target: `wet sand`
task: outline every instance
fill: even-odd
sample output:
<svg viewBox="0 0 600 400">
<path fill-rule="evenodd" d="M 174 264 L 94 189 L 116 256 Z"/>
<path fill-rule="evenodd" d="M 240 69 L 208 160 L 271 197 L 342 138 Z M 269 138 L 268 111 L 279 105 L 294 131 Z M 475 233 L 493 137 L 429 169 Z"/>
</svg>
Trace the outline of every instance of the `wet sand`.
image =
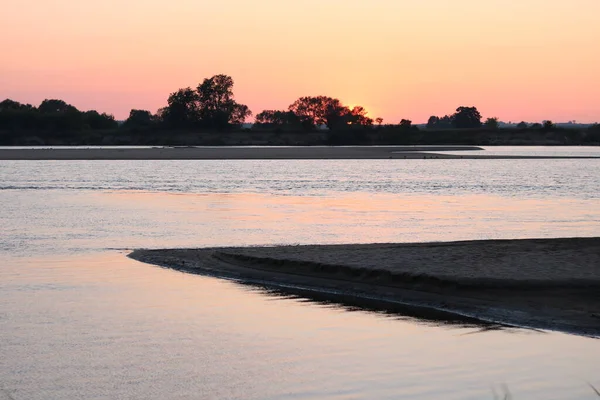
<svg viewBox="0 0 600 400">
<path fill-rule="evenodd" d="M 329 146 L 305 147 L 167 147 L 145 148 L 84 148 L 0 149 L 0 160 L 217 160 L 272 159 L 401 159 L 479 159 L 517 159 L 540 158 L 573 158 L 571 157 L 543 156 L 497 156 L 485 155 L 484 150 L 481 155 L 440 154 L 434 152 L 470 150 L 483 150 L 474 146 L 363 146 L 342 147 Z"/>
<path fill-rule="evenodd" d="M 496 240 L 436 243 L 302 246 L 145 250 L 136 250 L 128 256 L 134 259 L 183 271 L 237 279 L 247 282 L 318 292 L 326 292 L 331 295 L 365 300 L 372 308 L 374 301 L 382 309 L 395 304 L 411 305 L 417 308 L 436 310 L 494 323 L 567 332 L 600 337 L 600 238 L 568 238 L 558 239 Z"/>
</svg>

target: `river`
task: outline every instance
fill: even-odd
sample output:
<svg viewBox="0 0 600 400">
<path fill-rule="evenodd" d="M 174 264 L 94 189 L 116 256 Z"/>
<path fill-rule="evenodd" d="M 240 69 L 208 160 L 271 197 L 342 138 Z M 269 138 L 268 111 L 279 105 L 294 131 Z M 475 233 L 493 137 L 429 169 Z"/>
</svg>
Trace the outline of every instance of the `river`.
<svg viewBox="0 0 600 400">
<path fill-rule="evenodd" d="M 598 340 L 565 334 L 437 322 L 396 314 L 387 314 L 294 297 L 239 283 L 168 270 L 130 260 L 125 256 L 133 248 L 191 247 L 276 244 L 400 242 L 502 238 L 597 236 L 600 230 L 600 159 L 524 160 L 425 160 L 263 161 L 0 161 L 0 261 L 0 399 L 373 399 L 489 399 L 505 383 L 516 398 L 573 399 L 594 398 L 587 382 L 600 386 L 596 363 L 600 356 Z"/>
</svg>

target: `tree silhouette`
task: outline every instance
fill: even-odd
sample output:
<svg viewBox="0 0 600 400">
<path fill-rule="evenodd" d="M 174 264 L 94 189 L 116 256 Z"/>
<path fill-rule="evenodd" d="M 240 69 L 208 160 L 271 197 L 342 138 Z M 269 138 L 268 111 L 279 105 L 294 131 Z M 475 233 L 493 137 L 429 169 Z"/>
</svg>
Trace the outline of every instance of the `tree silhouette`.
<svg viewBox="0 0 600 400">
<path fill-rule="evenodd" d="M 248 118 L 252 116 L 252 112 L 247 105 L 235 103 L 229 117 L 228 123 L 236 125 L 240 125 L 244 123 Z"/>
<path fill-rule="evenodd" d="M 373 125 L 373 119 L 367 116 L 368 112 L 364 107 L 360 106 L 356 106 L 348 113 L 348 122 L 350 125 L 369 126 Z M 347 107 L 345 111 L 347 113 Z"/>
<path fill-rule="evenodd" d="M 10 99 L 6 99 L 1 102 L 0 103 L 0 112 L 3 111 L 14 111 L 21 110 L 19 111 L 35 110 L 35 106 L 34 108 L 31 104 L 22 104 L 16 101 L 14 101 Z"/>
<path fill-rule="evenodd" d="M 289 111 L 298 116 L 304 126 L 313 128 L 318 125 L 326 125 L 326 110 L 325 105 L 330 98 L 323 96 L 312 97 L 308 96 L 306 97 L 301 97 L 289 106 Z"/>
<path fill-rule="evenodd" d="M 42 113 L 55 113 L 78 112 L 78 109 L 62 100 L 54 99 L 49 99 L 51 100 L 46 99 L 38 106 L 38 111 Z"/>
<path fill-rule="evenodd" d="M 487 118 L 484 124 L 485 129 L 496 130 L 499 128 L 499 122 L 498 118 L 494 117 L 492 118 Z"/>
<path fill-rule="evenodd" d="M 85 127 L 93 130 L 104 130 L 117 128 L 118 124 L 115 120 L 114 116 L 106 113 L 99 114 L 96 110 L 91 110 L 83 113 L 83 121 Z"/>
<path fill-rule="evenodd" d="M 530 126 L 525 122 L 523 121 L 516 125 L 518 126 L 515 126 L 519 129 L 526 129 Z"/>
<path fill-rule="evenodd" d="M 156 122 L 156 117 L 149 111 L 145 110 L 131 109 L 128 119 L 124 122 L 124 126 L 128 128 L 138 129 L 141 128 L 147 128 L 154 125 Z"/>
<path fill-rule="evenodd" d="M 428 121 L 427 125 L 427 129 L 450 129 L 454 126 L 453 125 L 452 117 L 447 115 L 443 117 L 431 116 Z"/>
<path fill-rule="evenodd" d="M 548 120 L 543 122 L 543 129 L 547 131 L 551 130 L 556 128 L 556 127 L 552 121 Z"/>
<path fill-rule="evenodd" d="M 373 120 L 367 116 L 367 111 L 361 106 L 355 106 L 352 110 L 342 104 L 339 99 L 323 96 L 317 96 L 315 97 L 308 96 L 300 98 L 289 106 L 289 111 L 297 115 L 303 125 L 308 128 L 325 125 L 330 129 L 334 129 L 350 125 L 368 126 L 373 124 Z"/>
<path fill-rule="evenodd" d="M 482 117 L 476 107 L 468 107 L 462 106 L 457 108 L 456 113 L 452 115 L 452 124 L 454 128 L 463 129 L 478 128 L 482 126 L 481 121 Z"/>
<path fill-rule="evenodd" d="M 160 118 L 168 127 L 177 128 L 191 127 L 197 123 L 199 119 L 198 104 L 198 95 L 194 90 L 189 87 L 188 88 L 180 89 L 170 94 L 167 102 L 167 106 L 158 112 Z"/>
<path fill-rule="evenodd" d="M 409 129 L 412 128 L 412 120 L 402 119 L 399 124 L 401 128 L 405 129 Z"/>
<path fill-rule="evenodd" d="M 381 126 L 384 120 L 382 119 L 384 118 L 378 117 L 376 119 L 375 117 L 375 122 L 380 126 Z"/>
<path fill-rule="evenodd" d="M 198 112 L 203 126 L 220 129 L 224 128 L 229 124 L 241 124 L 245 122 L 246 118 L 253 115 L 246 105 L 238 104 L 234 99 L 233 91 L 234 81 L 230 76 L 220 74 L 206 79 L 197 87 L 198 103 Z"/>
<path fill-rule="evenodd" d="M 260 113 L 256 115 L 255 120 L 256 124 L 261 125 L 269 125 L 273 126 L 278 127 L 286 125 L 300 125 L 300 120 L 296 114 L 290 111 L 272 110 L 265 110 Z"/>
<path fill-rule="evenodd" d="M 426 124 L 427 129 L 435 129 L 439 124 L 440 118 L 436 116 L 432 116 L 428 119 L 427 126 Z"/>
<path fill-rule="evenodd" d="M 167 127 L 182 128 L 200 127 L 207 128 L 214 128 L 220 130 L 232 124 L 242 124 L 252 114 L 247 105 L 239 104 L 234 100 L 233 89 L 234 81 L 229 75 L 216 75 L 210 78 L 206 78 L 194 91 L 191 87 L 177 90 L 168 97 L 168 106 L 158 111 L 159 118 Z"/>
</svg>

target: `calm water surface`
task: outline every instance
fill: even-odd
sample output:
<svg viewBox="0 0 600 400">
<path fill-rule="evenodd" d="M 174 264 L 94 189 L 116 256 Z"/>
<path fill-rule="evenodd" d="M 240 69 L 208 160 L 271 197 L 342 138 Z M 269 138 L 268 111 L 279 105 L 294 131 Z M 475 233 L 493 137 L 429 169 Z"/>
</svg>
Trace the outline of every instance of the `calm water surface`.
<svg viewBox="0 0 600 400">
<path fill-rule="evenodd" d="M 487 155 L 510 156 L 542 156 L 546 157 L 550 156 L 555 157 L 600 157 L 600 147 L 596 146 L 482 146 L 483 151 L 455 151 L 437 152 L 442 153 L 466 155 Z"/>
<path fill-rule="evenodd" d="M 458 325 L 439 325 L 424 321 L 271 295 L 261 289 L 201 276 L 188 275 L 127 260 L 126 249 L 232 245 L 409 241 L 574 236 L 596 236 L 600 231 L 600 160 L 385 160 L 367 161 L 0 161 L 0 399 L 419 399 L 493 399 L 491 388 L 506 382 L 517 398 L 571 399 L 594 398 L 585 382 L 600 384 L 597 368 L 600 346 L 597 340 L 561 334 L 513 330 L 486 330 Z"/>
</svg>

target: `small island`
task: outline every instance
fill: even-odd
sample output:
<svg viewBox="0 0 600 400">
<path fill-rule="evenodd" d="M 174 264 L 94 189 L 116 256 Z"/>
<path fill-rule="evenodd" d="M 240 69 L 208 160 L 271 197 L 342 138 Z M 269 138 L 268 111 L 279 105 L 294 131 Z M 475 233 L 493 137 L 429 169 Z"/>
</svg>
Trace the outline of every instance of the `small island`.
<svg viewBox="0 0 600 400">
<path fill-rule="evenodd" d="M 187 272 L 234 279 L 244 282 L 257 283 L 294 291 L 319 292 L 325 291 L 335 297 L 353 297 L 356 304 L 361 302 L 384 310 L 397 303 L 424 309 L 435 310 L 488 322 L 528 328 L 555 330 L 590 336 L 600 336 L 600 238 L 561 238 L 557 239 L 531 239 L 392 244 L 369 244 L 187 249 L 137 250 L 128 255 L 134 259 Z"/>
</svg>

